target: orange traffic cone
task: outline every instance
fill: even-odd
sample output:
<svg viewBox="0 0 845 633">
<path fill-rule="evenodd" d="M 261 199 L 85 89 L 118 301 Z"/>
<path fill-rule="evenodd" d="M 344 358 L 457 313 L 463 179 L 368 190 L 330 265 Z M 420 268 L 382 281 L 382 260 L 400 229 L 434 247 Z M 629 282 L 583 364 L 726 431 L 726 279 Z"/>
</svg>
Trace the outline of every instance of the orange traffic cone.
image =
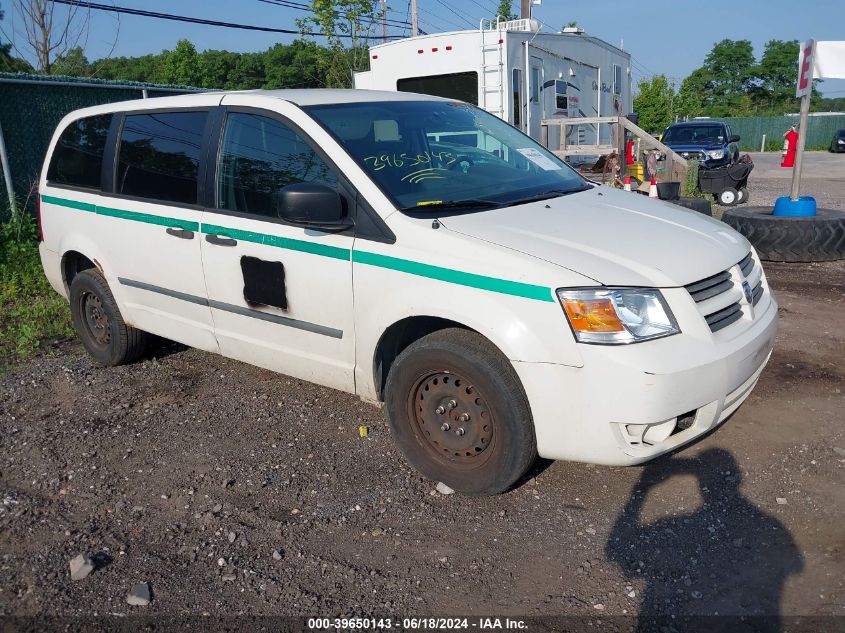
<svg viewBox="0 0 845 633">
<path fill-rule="evenodd" d="M 630 176 L 626 176 L 624 182 L 624 191 L 628 191 L 629 193 L 631 190 L 631 180 Z"/>
<path fill-rule="evenodd" d="M 654 178 L 651 178 L 650 182 L 649 193 L 649 197 L 652 198 L 658 198 L 658 194 L 657 189 L 656 182 Z"/>
</svg>

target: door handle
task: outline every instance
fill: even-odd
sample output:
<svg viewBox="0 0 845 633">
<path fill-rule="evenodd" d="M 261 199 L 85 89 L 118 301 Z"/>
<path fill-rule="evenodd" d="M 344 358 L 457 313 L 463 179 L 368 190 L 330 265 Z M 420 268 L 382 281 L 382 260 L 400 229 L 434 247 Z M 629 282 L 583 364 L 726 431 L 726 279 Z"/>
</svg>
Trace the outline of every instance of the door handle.
<svg viewBox="0 0 845 633">
<path fill-rule="evenodd" d="M 186 229 L 174 228 L 170 227 L 166 229 L 167 234 L 178 238 L 185 239 L 194 239 L 194 232 L 190 230 Z"/>
<path fill-rule="evenodd" d="M 212 244 L 220 246 L 232 247 L 237 245 L 237 240 L 231 238 L 218 236 L 219 235 L 210 234 L 205 237 L 206 241 Z"/>
</svg>

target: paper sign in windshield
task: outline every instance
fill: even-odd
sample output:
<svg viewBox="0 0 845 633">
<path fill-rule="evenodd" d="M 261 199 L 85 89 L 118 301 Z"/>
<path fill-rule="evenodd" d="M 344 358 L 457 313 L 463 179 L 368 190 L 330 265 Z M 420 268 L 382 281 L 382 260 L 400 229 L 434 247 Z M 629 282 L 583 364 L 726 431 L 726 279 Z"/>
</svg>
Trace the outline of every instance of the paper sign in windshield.
<svg viewBox="0 0 845 633">
<path fill-rule="evenodd" d="M 561 166 L 534 148 L 521 148 L 516 151 L 545 171 L 560 170 Z"/>
</svg>

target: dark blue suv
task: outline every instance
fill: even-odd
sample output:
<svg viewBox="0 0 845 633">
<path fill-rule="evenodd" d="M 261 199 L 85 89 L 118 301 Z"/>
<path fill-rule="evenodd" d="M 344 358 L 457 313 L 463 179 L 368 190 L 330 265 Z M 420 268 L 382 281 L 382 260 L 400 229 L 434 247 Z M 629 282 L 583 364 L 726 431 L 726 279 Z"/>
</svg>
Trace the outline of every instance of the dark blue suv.
<svg viewBox="0 0 845 633">
<path fill-rule="evenodd" d="M 684 158 L 697 160 L 706 168 L 719 167 L 732 164 L 739 160 L 739 145 L 740 137 L 732 133 L 730 126 L 726 123 L 713 120 L 694 120 L 675 124 L 668 127 L 662 137 L 662 142 Z"/>
</svg>

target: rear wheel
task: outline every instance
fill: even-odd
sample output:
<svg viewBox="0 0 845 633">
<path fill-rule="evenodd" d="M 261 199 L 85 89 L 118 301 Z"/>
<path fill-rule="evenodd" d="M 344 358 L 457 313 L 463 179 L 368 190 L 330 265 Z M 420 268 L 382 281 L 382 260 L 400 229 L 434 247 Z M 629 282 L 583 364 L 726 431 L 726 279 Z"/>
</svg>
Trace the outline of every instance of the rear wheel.
<svg viewBox="0 0 845 633">
<path fill-rule="evenodd" d="M 130 326 L 125 323 L 107 283 L 101 274 L 95 270 L 89 269 L 79 273 L 74 277 L 70 287 L 70 305 L 73 324 L 88 353 L 99 363 L 106 366 L 113 366 L 130 362 L 142 354 L 145 348 L 147 339 L 146 333 Z"/>
<path fill-rule="evenodd" d="M 474 331 L 446 328 L 415 341 L 399 355 L 391 367 L 386 386 L 386 404 L 390 421 L 397 443 L 411 464 L 429 478 L 443 482 L 455 490 L 472 494 L 495 494 L 506 490 L 518 480 L 536 460 L 536 443 L 532 418 L 526 396 L 510 362 L 488 341 Z"/>
<path fill-rule="evenodd" d="M 746 187 L 742 187 L 737 190 L 738 196 L 737 204 L 743 204 L 747 203 L 749 198 L 748 190 Z"/>
</svg>

